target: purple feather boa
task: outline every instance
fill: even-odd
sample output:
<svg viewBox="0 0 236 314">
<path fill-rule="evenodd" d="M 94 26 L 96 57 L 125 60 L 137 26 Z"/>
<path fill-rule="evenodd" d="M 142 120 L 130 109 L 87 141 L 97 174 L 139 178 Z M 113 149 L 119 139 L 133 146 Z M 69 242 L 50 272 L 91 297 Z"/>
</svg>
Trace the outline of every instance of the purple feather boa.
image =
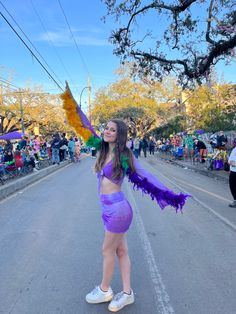
<svg viewBox="0 0 236 314">
<path fill-rule="evenodd" d="M 149 182 L 147 178 L 143 178 L 136 173 L 138 172 L 133 172 L 132 174 L 130 170 L 127 171 L 128 180 L 133 183 L 133 188 L 137 190 L 141 189 L 145 194 L 149 194 L 153 201 L 155 199 L 161 208 L 162 209 L 169 205 L 175 208 L 176 210 L 176 214 L 179 210 L 182 214 L 182 209 L 185 204 L 186 199 L 187 197 L 191 197 L 191 195 L 185 194 L 179 193 L 181 194 L 176 194 L 170 190 L 166 188 L 165 190 L 156 186 L 150 182 Z"/>
</svg>

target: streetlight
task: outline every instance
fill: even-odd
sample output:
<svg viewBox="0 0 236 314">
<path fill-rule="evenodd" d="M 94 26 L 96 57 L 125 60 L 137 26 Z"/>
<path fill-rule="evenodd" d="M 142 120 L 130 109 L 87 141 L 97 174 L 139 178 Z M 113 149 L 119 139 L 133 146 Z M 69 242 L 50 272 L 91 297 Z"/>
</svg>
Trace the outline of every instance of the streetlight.
<svg viewBox="0 0 236 314">
<path fill-rule="evenodd" d="M 81 109 L 81 103 L 82 95 L 85 89 L 89 89 L 87 90 L 91 91 L 91 86 L 87 86 L 83 88 L 80 94 L 80 100 L 79 105 Z"/>
</svg>

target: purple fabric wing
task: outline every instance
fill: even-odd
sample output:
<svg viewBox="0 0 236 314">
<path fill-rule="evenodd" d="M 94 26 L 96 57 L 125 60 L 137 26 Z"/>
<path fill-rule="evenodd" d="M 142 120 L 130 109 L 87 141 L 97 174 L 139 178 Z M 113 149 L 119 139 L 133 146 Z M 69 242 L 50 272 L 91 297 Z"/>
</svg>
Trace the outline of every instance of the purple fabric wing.
<svg viewBox="0 0 236 314">
<path fill-rule="evenodd" d="M 68 82 L 66 82 L 66 88 L 69 92 L 71 97 L 76 105 L 76 111 L 79 116 L 84 128 L 89 129 L 94 136 L 97 137 L 98 137 L 98 136 L 92 126 L 90 122 L 86 116 L 78 105 L 73 96 L 69 87 Z"/>
<path fill-rule="evenodd" d="M 129 169 L 127 173 L 129 181 L 133 183 L 135 189 L 141 189 L 145 194 L 149 194 L 154 201 L 154 198 L 162 209 L 169 205 L 175 208 L 176 212 L 181 211 L 181 213 L 187 197 L 191 197 L 191 195 L 181 193 L 177 194 L 169 189 L 154 176 L 149 172 L 143 168 L 136 158 L 134 158 L 134 163 L 136 171 L 133 174 Z"/>
<path fill-rule="evenodd" d="M 77 106 L 76 110 L 78 114 L 80 117 L 82 123 L 85 128 L 90 130 L 95 137 L 99 137 L 98 136 L 92 126 L 90 122 L 87 118 L 86 116 L 81 109 L 80 106 L 77 105 Z"/>
</svg>

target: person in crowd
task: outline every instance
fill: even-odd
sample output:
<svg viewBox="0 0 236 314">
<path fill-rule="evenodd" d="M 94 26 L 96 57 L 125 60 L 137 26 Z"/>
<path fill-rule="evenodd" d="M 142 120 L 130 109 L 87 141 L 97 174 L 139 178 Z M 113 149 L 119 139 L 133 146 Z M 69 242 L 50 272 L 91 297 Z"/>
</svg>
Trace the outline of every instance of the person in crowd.
<svg viewBox="0 0 236 314">
<path fill-rule="evenodd" d="M 155 143 L 153 139 L 151 138 L 149 142 L 149 147 L 148 145 L 149 149 L 149 153 L 150 155 L 154 155 L 155 147 Z"/>
<path fill-rule="evenodd" d="M 229 207 L 236 208 L 236 137 L 233 142 L 233 148 L 228 159 L 228 162 L 230 166 L 229 183 L 230 190 L 233 197 L 233 201 L 230 205 L 229 203 Z"/>
<path fill-rule="evenodd" d="M 187 133 L 183 140 L 183 145 L 185 149 L 185 157 L 187 160 L 189 156 L 191 160 L 193 157 L 194 151 L 193 147 L 194 143 L 193 138 L 191 134 Z"/>
<path fill-rule="evenodd" d="M 34 156 L 32 147 L 28 146 L 27 148 L 26 146 L 25 154 L 23 158 L 23 162 L 26 167 L 30 166 L 34 169 L 32 170 L 36 172 L 39 170 L 36 169 L 35 158 Z"/>
<path fill-rule="evenodd" d="M 145 159 L 147 156 L 148 142 L 146 138 L 147 137 L 144 137 L 141 142 L 141 147 L 143 151 Z"/>
<path fill-rule="evenodd" d="M 8 152 L 9 151 L 13 151 L 13 145 L 10 140 L 8 140 L 7 138 L 6 143 L 4 147 L 4 152 L 7 151 Z"/>
<path fill-rule="evenodd" d="M 219 148 L 221 150 L 226 150 L 226 145 L 228 141 L 227 136 L 224 135 L 224 131 L 220 131 L 218 136 L 217 137 L 217 148 Z"/>
<path fill-rule="evenodd" d="M 9 151 L 5 151 L 4 154 L 4 163 L 10 164 L 14 164 L 15 163 L 13 153 L 10 149 Z"/>
<path fill-rule="evenodd" d="M 151 195 L 158 203 L 163 208 L 168 205 L 174 206 L 176 210 L 183 208 L 186 198 L 190 195 L 176 194 L 163 185 L 156 177 L 143 168 L 127 146 L 127 126 L 122 120 L 116 119 L 112 119 L 106 125 L 101 144 L 100 152 L 96 161 L 95 168 L 98 178 L 98 188 L 100 195 L 100 202 L 102 209 L 102 217 L 105 228 L 105 235 L 103 245 L 103 273 L 101 283 L 86 295 L 86 302 L 93 304 L 107 302 L 111 301 L 108 307 L 109 311 L 116 312 L 134 302 L 134 293 L 131 284 L 130 276 L 131 266 L 128 250 L 128 246 L 126 238 L 126 234 L 131 224 L 133 215 L 132 209 L 121 188 L 125 175 L 127 175 L 129 179 L 134 185 L 146 193 Z M 110 285 L 113 276 L 116 255 L 118 258 L 123 286 L 123 290 L 113 297 L 113 291 Z"/>
<path fill-rule="evenodd" d="M 176 139 L 175 135 L 173 135 L 171 134 L 169 138 L 170 138 L 170 141 L 171 149 L 176 148 Z"/>
<path fill-rule="evenodd" d="M 133 145 L 133 152 L 135 157 L 138 158 L 139 156 L 140 141 L 138 137 L 137 136 L 134 140 Z"/>
<path fill-rule="evenodd" d="M 23 136 L 22 137 L 22 138 L 18 144 L 20 149 L 21 150 L 26 148 L 27 142 L 27 137 Z"/>
<path fill-rule="evenodd" d="M 68 140 L 66 138 L 66 133 L 62 133 L 62 139 L 61 137 L 60 147 L 59 151 L 60 161 L 62 161 L 66 158 L 66 154 L 68 149 Z"/>
<path fill-rule="evenodd" d="M 15 166 L 18 168 L 22 168 L 24 163 L 23 160 L 21 153 L 21 152 L 20 150 L 16 150 L 14 153 Z"/>
<path fill-rule="evenodd" d="M 40 144 L 40 140 L 38 135 L 36 135 L 33 140 L 33 148 L 34 156 L 37 162 L 39 160 Z"/>
<path fill-rule="evenodd" d="M 214 132 L 210 135 L 210 145 L 212 146 L 213 150 L 217 147 L 217 134 L 218 133 Z"/>
<path fill-rule="evenodd" d="M 47 139 L 46 142 L 46 148 L 49 159 L 52 160 L 52 151 L 51 144 L 52 140 L 51 139 Z"/>
<path fill-rule="evenodd" d="M 127 147 L 131 149 L 132 151 L 133 149 L 133 140 L 131 136 L 127 141 Z"/>
<path fill-rule="evenodd" d="M 75 142 L 73 138 L 74 137 L 70 137 L 68 144 L 68 149 L 71 162 L 74 162 L 75 161 L 74 157 L 75 151 Z"/>
<path fill-rule="evenodd" d="M 73 140 L 75 140 L 75 161 L 78 162 L 80 161 L 80 157 L 81 145 L 79 140 L 77 137 Z"/>
<path fill-rule="evenodd" d="M 60 162 L 59 151 L 60 147 L 61 137 L 60 139 L 59 133 L 55 133 L 53 137 L 53 139 L 51 143 L 52 153 L 52 162 L 53 164 L 57 163 L 59 166 Z"/>
<path fill-rule="evenodd" d="M 207 155 L 207 150 L 206 146 L 204 142 L 196 138 L 194 141 L 194 148 L 197 148 L 197 150 L 200 156 L 200 162 L 203 163 L 205 162 L 205 159 Z"/>
<path fill-rule="evenodd" d="M 17 141 L 13 141 L 15 142 L 12 142 L 13 147 L 12 151 L 14 151 L 20 148 L 19 147 L 19 146 Z"/>
</svg>

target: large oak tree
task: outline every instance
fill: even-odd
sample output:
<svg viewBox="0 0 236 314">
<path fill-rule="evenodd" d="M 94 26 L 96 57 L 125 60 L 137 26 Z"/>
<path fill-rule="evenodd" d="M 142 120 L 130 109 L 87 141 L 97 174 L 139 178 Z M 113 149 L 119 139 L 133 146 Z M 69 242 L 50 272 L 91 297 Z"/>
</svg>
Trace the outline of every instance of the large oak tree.
<svg viewBox="0 0 236 314">
<path fill-rule="evenodd" d="M 135 60 L 134 72 L 139 74 L 142 77 L 150 77 L 155 79 L 161 79 L 171 73 L 177 75 L 179 81 L 183 87 L 189 86 L 196 82 L 200 83 L 207 79 L 212 67 L 221 60 L 228 62 L 235 56 L 234 48 L 236 45 L 236 19 L 235 2 L 231 0 L 158 0 L 152 1 L 130 0 L 121 1 L 113 0 L 103 0 L 107 8 L 107 14 L 105 20 L 109 15 L 114 16 L 116 22 L 119 27 L 113 30 L 110 38 L 115 47 L 114 53 L 123 60 Z"/>
</svg>

